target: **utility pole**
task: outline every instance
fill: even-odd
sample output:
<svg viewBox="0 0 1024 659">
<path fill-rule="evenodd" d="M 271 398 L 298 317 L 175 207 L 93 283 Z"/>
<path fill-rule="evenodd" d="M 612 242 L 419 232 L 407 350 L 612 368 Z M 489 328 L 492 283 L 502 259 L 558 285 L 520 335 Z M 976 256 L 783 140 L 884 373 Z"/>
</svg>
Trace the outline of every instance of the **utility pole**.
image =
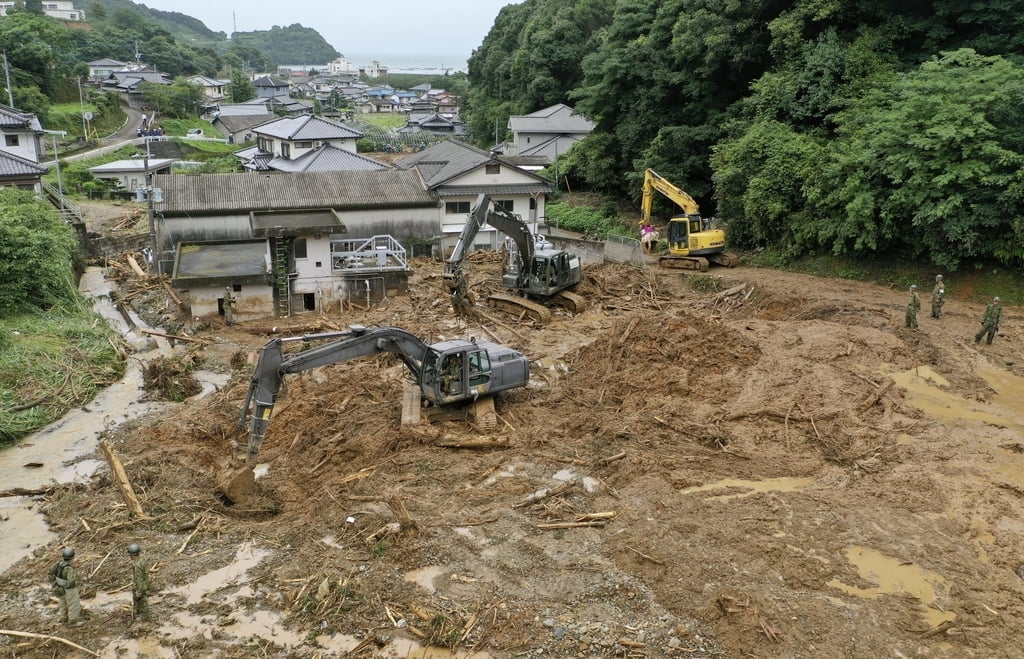
<svg viewBox="0 0 1024 659">
<path fill-rule="evenodd" d="M 88 141 L 88 132 L 87 119 L 84 104 L 84 98 L 81 78 L 80 75 L 77 79 L 78 88 L 80 99 L 80 104 L 82 116 L 83 130 L 83 141 Z"/>
<path fill-rule="evenodd" d="M 146 148 L 144 159 L 144 175 L 146 183 L 145 191 L 146 195 L 148 225 L 149 225 L 151 258 L 150 273 L 159 275 L 159 267 L 158 248 L 156 234 L 153 193 L 152 178 L 150 171 L 150 137 L 146 134 L 144 137 Z"/>
<path fill-rule="evenodd" d="M 6 52 L 4 49 L 3 54 L 3 59 L 7 91 L 8 93 L 9 107 L 14 108 L 13 93 L 11 85 L 10 72 Z"/>
</svg>

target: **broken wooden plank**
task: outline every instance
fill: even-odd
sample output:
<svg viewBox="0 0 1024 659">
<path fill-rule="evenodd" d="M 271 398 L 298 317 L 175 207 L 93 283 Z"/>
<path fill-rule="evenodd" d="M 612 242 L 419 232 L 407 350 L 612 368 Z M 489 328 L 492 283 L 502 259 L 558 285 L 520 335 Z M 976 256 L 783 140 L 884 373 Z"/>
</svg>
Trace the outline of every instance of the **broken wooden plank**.
<svg viewBox="0 0 1024 659">
<path fill-rule="evenodd" d="M 880 387 L 863 403 L 859 406 L 859 411 L 863 413 L 873 406 L 894 384 L 893 378 L 888 378 L 886 382 Z"/>
</svg>

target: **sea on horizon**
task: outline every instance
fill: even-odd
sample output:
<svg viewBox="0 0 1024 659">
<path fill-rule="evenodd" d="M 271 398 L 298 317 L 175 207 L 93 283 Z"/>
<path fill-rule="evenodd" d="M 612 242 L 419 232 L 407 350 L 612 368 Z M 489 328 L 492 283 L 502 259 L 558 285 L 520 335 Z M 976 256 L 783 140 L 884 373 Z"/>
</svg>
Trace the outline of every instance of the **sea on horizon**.
<svg viewBox="0 0 1024 659">
<path fill-rule="evenodd" d="M 342 54 L 355 67 L 367 66 L 374 61 L 387 68 L 389 73 L 408 73 L 428 75 L 442 75 L 446 72 L 451 73 L 468 71 L 467 55 L 453 54 L 370 54 L 360 53 Z M 310 69 L 321 70 L 326 69 L 327 62 L 316 64 L 292 64 L 282 65 L 283 68 L 294 69 Z"/>
</svg>

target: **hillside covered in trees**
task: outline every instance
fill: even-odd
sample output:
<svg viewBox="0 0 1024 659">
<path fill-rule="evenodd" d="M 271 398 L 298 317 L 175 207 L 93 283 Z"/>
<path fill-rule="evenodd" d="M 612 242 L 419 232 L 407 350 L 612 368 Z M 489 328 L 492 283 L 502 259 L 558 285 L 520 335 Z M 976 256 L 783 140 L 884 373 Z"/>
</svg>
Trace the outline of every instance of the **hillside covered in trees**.
<svg viewBox="0 0 1024 659">
<path fill-rule="evenodd" d="M 1023 2 L 938 0 L 896 4 L 878 1 L 792 0 L 757 2 L 694 0 L 528 0 L 503 8 L 488 36 L 469 60 L 470 95 L 463 117 L 480 136 L 512 114 L 524 114 L 562 101 L 598 123 L 594 133 L 561 159 L 559 170 L 575 187 L 638 199 L 643 169 L 651 167 L 699 199 L 704 212 L 726 220 L 734 246 L 772 248 L 788 258 L 815 252 L 915 259 L 951 268 L 984 261 L 1018 265 L 1024 260 L 1024 135 L 1017 125 L 1024 109 Z"/>
<path fill-rule="evenodd" d="M 179 12 L 158 10 L 127 0 L 91 0 L 86 14 L 91 22 L 101 22 L 108 26 L 122 26 L 125 22 L 136 23 L 140 20 L 159 27 L 179 43 L 192 44 L 199 49 L 208 49 L 222 56 L 233 52 L 240 53 L 244 64 L 250 58 L 252 70 L 272 70 L 274 65 L 304 63 L 326 63 L 340 56 L 337 50 L 314 29 L 297 24 L 275 25 L 266 30 L 228 34 L 211 30 L 200 20 Z M 97 8 L 101 19 L 108 17 L 117 19 L 112 21 L 97 21 Z M 282 17 L 287 17 L 287 8 L 282 6 Z"/>
</svg>

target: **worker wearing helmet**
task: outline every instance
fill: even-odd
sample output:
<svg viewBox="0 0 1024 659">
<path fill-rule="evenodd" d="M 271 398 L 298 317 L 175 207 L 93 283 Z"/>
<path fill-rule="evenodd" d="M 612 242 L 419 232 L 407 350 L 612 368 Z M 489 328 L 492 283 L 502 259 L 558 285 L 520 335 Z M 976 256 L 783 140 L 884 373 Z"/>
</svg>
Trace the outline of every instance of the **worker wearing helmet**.
<svg viewBox="0 0 1024 659">
<path fill-rule="evenodd" d="M 77 577 L 73 564 L 75 557 L 75 548 L 67 547 L 62 550 L 61 558 L 51 569 L 49 575 L 52 589 L 60 604 L 60 617 L 62 622 L 69 623 L 75 623 L 81 618 L 81 608 Z"/>
<path fill-rule="evenodd" d="M 132 565 L 132 588 L 133 618 L 137 620 L 148 620 L 150 615 L 148 601 L 148 596 L 150 588 L 149 579 L 149 567 L 147 559 L 141 556 L 141 546 L 133 542 L 127 548 L 127 552 Z"/>
<path fill-rule="evenodd" d="M 917 314 L 920 310 L 921 304 L 920 298 L 918 294 L 916 285 L 910 285 L 910 295 L 906 309 L 906 327 L 916 329 L 918 328 Z"/>
<path fill-rule="evenodd" d="M 981 337 L 986 337 L 986 344 L 991 345 L 995 336 L 998 332 L 1002 316 L 1002 308 L 1000 303 L 1000 299 L 997 295 L 993 300 L 986 308 L 983 318 L 981 322 L 982 328 L 975 336 L 975 343 L 980 343 Z"/>
<path fill-rule="evenodd" d="M 935 285 L 933 289 L 932 300 L 932 307 L 931 314 L 932 318 L 940 318 L 945 298 L 943 275 L 939 274 L 935 276 Z"/>
</svg>

